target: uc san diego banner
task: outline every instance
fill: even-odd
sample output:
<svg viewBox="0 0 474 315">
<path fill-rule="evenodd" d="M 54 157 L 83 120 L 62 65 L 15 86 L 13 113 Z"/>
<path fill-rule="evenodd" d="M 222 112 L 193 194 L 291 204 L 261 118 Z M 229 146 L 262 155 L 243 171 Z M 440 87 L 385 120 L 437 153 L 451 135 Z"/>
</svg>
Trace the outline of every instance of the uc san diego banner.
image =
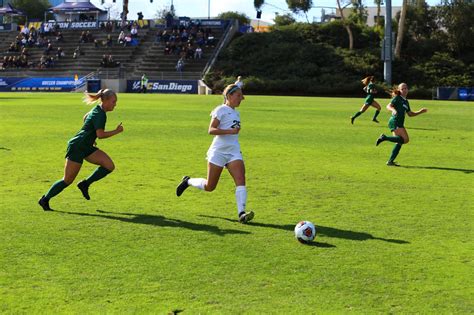
<svg viewBox="0 0 474 315">
<path fill-rule="evenodd" d="M 16 78 L 4 77 L 0 79 L 0 91 L 53 91 L 66 92 L 71 91 L 77 87 L 82 86 L 84 79 L 82 78 L 76 80 L 73 78 L 62 77 L 40 78 Z"/>
<path fill-rule="evenodd" d="M 147 93 L 163 93 L 186 94 L 197 94 L 198 88 L 197 81 L 185 80 L 149 80 L 147 86 Z M 140 92 L 141 88 L 140 80 L 127 80 L 127 92 Z"/>
</svg>

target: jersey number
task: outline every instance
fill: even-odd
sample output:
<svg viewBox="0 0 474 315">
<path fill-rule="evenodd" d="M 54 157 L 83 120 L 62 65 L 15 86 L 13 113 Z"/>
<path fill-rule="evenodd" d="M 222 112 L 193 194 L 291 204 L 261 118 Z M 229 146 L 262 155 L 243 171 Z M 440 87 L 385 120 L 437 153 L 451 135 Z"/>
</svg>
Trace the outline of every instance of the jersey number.
<svg viewBox="0 0 474 315">
<path fill-rule="evenodd" d="M 231 127 L 232 129 L 236 128 L 240 128 L 240 121 L 233 120 L 233 123 Z"/>
</svg>

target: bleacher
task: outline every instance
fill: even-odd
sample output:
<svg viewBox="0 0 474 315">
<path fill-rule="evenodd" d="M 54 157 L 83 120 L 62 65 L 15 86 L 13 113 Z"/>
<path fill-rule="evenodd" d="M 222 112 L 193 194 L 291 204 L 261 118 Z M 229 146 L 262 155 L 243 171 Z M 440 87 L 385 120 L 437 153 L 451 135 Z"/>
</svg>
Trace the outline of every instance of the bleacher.
<svg viewBox="0 0 474 315">
<path fill-rule="evenodd" d="M 186 59 L 184 69 L 181 73 L 176 70 L 176 65 L 179 55 L 164 55 L 165 42 L 156 43 L 157 28 L 143 28 L 138 31 L 139 45 L 126 47 L 116 42 L 121 29 L 116 29 L 109 33 L 102 29 L 93 29 L 89 30 L 99 43 L 97 48 L 93 42 L 79 43 L 82 29 L 61 29 L 64 38 L 63 42 L 56 42 L 56 37 L 52 32 L 45 37 L 51 40 L 54 49 L 49 55 L 55 57 L 54 66 L 44 69 L 39 68 L 39 62 L 46 47 L 27 47 L 29 54 L 28 59 L 30 66 L 26 68 L 8 68 L 0 70 L 0 76 L 7 77 L 72 77 L 76 75 L 82 77 L 92 73 L 103 79 L 139 79 L 145 72 L 149 79 L 170 79 L 199 80 L 205 67 L 216 47 L 203 47 L 203 59 Z M 19 32 L 12 31 L 10 32 L 0 32 L 0 55 L 3 62 L 3 56 L 20 55 L 20 52 L 7 52 L 10 43 L 14 41 Z M 109 68 L 100 67 L 101 60 L 103 55 L 112 55 L 115 61 L 120 62 L 120 66 Z M 215 28 L 212 33 L 218 40 L 223 36 L 224 30 Z M 56 59 L 56 50 L 59 46 L 63 49 L 66 56 Z M 84 54 L 74 59 L 73 55 L 78 45 Z M 112 46 L 108 47 L 103 44 L 110 33 L 112 40 Z"/>
</svg>

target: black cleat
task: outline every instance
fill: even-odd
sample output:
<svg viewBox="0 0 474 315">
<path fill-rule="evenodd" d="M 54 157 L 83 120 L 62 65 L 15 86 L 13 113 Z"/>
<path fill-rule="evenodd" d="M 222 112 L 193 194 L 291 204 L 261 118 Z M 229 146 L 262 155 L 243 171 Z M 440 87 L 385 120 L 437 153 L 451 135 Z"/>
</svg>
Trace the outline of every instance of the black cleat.
<svg viewBox="0 0 474 315">
<path fill-rule="evenodd" d="M 350 117 L 351 123 L 352 124 L 354 124 L 354 121 L 356 117 L 352 116 Z"/>
<path fill-rule="evenodd" d="M 79 182 L 77 186 L 81 191 L 85 199 L 90 200 L 90 197 L 88 192 L 89 184 L 84 180 L 80 182 Z"/>
<path fill-rule="evenodd" d="M 50 208 L 49 203 L 49 199 L 48 199 L 43 195 L 38 202 L 38 204 L 42 207 L 44 211 L 52 211 L 54 210 Z"/>
<path fill-rule="evenodd" d="M 376 142 L 376 146 L 377 146 L 382 142 L 386 140 L 386 136 L 383 134 L 381 134 L 377 140 Z"/>
<path fill-rule="evenodd" d="M 252 211 L 248 211 L 250 212 L 242 212 L 239 216 L 239 222 L 243 224 L 247 223 L 253 219 L 254 217 L 254 212 Z"/>
<path fill-rule="evenodd" d="M 177 186 L 176 190 L 176 194 L 178 197 L 182 195 L 182 193 L 189 187 L 188 180 L 191 178 L 188 176 L 184 176 L 182 179 L 181 183 Z"/>
<path fill-rule="evenodd" d="M 389 161 L 385 164 L 388 166 L 392 166 L 399 167 L 400 165 L 394 161 Z"/>
<path fill-rule="evenodd" d="M 373 122 L 378 123 L 380 122 L 378 120 L 374 118 L 375 119 L 372 119 Z"/>
</svg>

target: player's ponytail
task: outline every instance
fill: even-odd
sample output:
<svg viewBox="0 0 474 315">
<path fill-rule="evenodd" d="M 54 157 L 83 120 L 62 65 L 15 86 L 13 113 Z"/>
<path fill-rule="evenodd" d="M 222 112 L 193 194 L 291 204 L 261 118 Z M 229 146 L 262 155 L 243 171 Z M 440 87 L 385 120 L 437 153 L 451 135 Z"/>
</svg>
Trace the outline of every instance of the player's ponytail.
<svg viewBox="0 0 474 315">
<path fill-rule="evenodd" d="M 391 89 L 386 92 L 392 96 L 390 97 L 400 96 L 401 94 L 401 86 L 406 85 L 406 83 L 400 83 L 400 84 L 395 86 Z"/>
<path fill-rule="evenodd" d="M 85 92 L 83 100 L 86 104 L 90 105 L 100 100 L 101 101 L 109 98 L 116 95 L 116 94 L 113 90 L 107 89 L 102 89 L 95 93 L 89 93 Z"/>
<path fill-rule="evenodd" d="M 368 76 L 363 79 L 361 81 L 364 86 L 368 86 L 367 85 L 374 80 L 374 76 Z"/>
</svg>

